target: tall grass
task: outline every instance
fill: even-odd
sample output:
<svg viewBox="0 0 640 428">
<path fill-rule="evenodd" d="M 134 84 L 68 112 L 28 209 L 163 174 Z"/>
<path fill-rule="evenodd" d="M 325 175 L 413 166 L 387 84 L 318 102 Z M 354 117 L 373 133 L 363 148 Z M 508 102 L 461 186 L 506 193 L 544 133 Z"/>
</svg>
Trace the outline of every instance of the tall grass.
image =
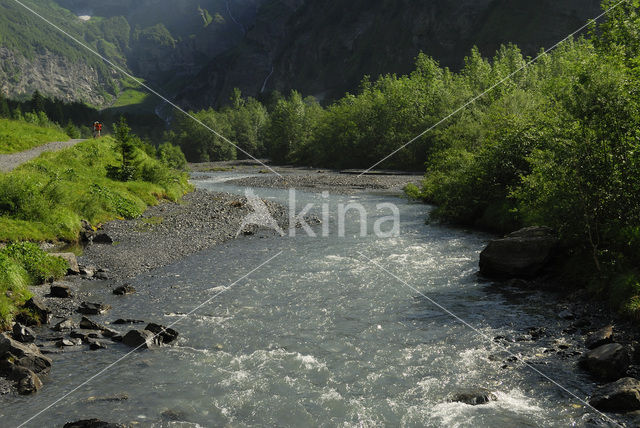
<svg viewBox="0 0 640 428">
<path fill-rule="evenodd" d="M 6 119 L 0 119 L 0 154 L 8 154 L 27 150 L 49 142 L 62 141 L 68 141 L 69 137 L 65 132 L 55 127 L 46 127 L 21 121 L 17 121 Z"/>
</svg>

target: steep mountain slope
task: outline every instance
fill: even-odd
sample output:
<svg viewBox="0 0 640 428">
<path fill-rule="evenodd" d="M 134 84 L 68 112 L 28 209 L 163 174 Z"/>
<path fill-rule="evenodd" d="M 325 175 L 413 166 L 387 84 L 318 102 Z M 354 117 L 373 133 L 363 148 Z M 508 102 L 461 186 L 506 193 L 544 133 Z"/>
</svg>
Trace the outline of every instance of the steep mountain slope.
<svg viewBox="0 0 640 428">
<path fill-rule="evenodd" d="M 444 65 L 457 69 L 473 45 L 477 45 L 484 55 L 492 55 L 500 43 L 518 43 L 526 54 L 533 55 L 542 47 L 548 47 L 575 30 L 599 12 L 599 0 L 532 1 L 528 0 L 433 0 L 428 2 L 416 0 L 354 0 L 347 2 L 336 0 L 268 0 L 260 8 L 254 25 L 238 48 L 215 59 L 183 93 L 182 99 L 198 106 L 226 101 L 234 87 L 239 87 L 245 94 L 255 95 L 264 90 L 286 91 L 294 88 L 322 99 L 330 100 L 356 88 L 363 75 L 375 76 L 389 72 L 403 73 L 409 71 L 416 56 L 421 50 L 437 59 Z"/>
</svg>

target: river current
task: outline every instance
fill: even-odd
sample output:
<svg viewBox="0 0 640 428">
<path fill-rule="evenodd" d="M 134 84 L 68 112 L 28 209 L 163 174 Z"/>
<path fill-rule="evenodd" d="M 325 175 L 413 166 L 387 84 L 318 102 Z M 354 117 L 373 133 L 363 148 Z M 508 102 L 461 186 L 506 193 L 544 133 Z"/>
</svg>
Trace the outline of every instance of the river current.
<svg viewBox="0 0 640 428">
<path fill-rule="evenodd" d="M 511 302 L 504 294 L 487 291 L 490 284 L 477 277 L 478 254 L 491 236 L 425 223 L 429 207 L 389 194 L 323 195 L 297 191 L 298 210 L 311 201 L 317 205 L 310 211 L 321 216 L 322 204 L 327 204 L 330 216 L 328 236 L 322 236 L 322 226 L 312 227 L 320 235 L 312 238 L 299 229 L 294 237 L 263 232 L 231 241 L 135 279 L 136 294 L 122 298 L 105 295 L 103 282 L 87 283 L 98 301 L 114 304 L 111 312 L 95 320 L 103 322 L 121 318 L 137 318 L 167 325 L 174 323 L 181 336 L 175 345 L 149 351 L 134 352 L 33 419 L 27 426 L 62 426 L 65 422 L 94 417 L 113 422 L 136 423 L 140 426 L 298 426 L 355 427 L 392 426 L 474 427 L 583 426 L 595 415 L 578 400 L 524 364 L 504 364 L 509 355 L 490 339 L 496 336 L 516 337 L 529 327 L 552 324 L 547 312 Z M 53 354 L 53 368 L 45 387 L 34 397 L 0 397 L 0 426 L 17 426 L 130 351 L 122 345 L 111 344 L 109 351 Z M 587 381 L 574 365 L 540 358 L 535 367 L 578 396 L 585 397 Z M 378 237 L 371 233 L 375 220 L 391 213 L 375 208 L 380 203 L 393 203 L 400 209 L 400 236 Z M 337 205 L 357 202 L 366 209 L 369 224 L 367 236 L 360 236 L 359 212 L 347 212 L 344 237 L 337 236 Z M 495 392 L 498 400 L 476 407 L 447 400 L 453 393 L 483 387 Z M 210 174 L 209 179 L 194 182 L 199 188 L 240 193 L 245 190 L 222 182 L 230 174 Z M 254 189 L 258 196 L 287 204 L 288 191 L 275 189 Z M 535 342 L 514 342 L 509 349 L 517 355 L 542 353 Z M 433 301 L 474 327 L 475 331 L 435 305 Z M 129 399 L 114 402 L 107 399 L 124 393 Z M 281 253 L 249 275 L 245 275 L 277 254 Z"/>
</svg>

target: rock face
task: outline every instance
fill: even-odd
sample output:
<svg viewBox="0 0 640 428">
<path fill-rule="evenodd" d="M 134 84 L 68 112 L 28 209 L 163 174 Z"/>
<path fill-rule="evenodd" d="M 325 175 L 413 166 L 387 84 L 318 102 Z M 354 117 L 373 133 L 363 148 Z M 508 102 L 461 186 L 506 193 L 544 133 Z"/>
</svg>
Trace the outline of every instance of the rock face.
<svg viewBox="0 0 640 428">
<path fill-rule="evenodd" d="M 580 364 L 583 368 L 591 373 L 595 378 L 605 381 L 613 381 L 623 377 L 630 363 L 630 354 L 628 349 L 622 345 L 617 343 L 610 343 L 598 347 L 585 353 L 581 359 Z"/>
<path fill-rule="evenodd" d="M 480 253 L 480 272 L 484 275 L 492 277 L 534 277 L 539 273 L 549 260 L 558 242 L 557 238 L 549 228 L 533 226 L 512 233 L 503 238 L 490 241 L 487 247 Z"/>
<path fill-rule="evenodd" d="M 155 347 L 158 344 L 152 332 L 145 330 L 130 330 L 123 338 L 122 343 L 128 346 L 135 348 L 147 349 Z"/>
<path fill-rule="evenodd" d="M 497 399 L 496 395 L 488 390 L 482 388 L 477 390 L 470 391 L 466 391 L 455 394 L 449 401 L 464 403 L 470 405 L 477 405 L 486 404 Z"/>
<path fill-rule="evenodd" d="M 626 377 L 614 382 L 598 387 L 589 401 L 589 404 L 599 410 L 606 412 L 627 412 L 640 410 L 640 381 L 631 377 Z"/>
<path fill-rule="evenodd" d="M 79 274 L 80 270 L 77 259 L 76 255 L 73 253 L 50 253 L 49 255 L 61 258 L 65 260 L 69 265 L 68 274 Z"/>
<path fill-rule="evenodd" d="M 588 349 L 594 349 L 601 346 L 613 342 L 613 326 L 609 325 L 595 332 L 588 336 L 586 340 L 585 345 Z"/>
</svg>

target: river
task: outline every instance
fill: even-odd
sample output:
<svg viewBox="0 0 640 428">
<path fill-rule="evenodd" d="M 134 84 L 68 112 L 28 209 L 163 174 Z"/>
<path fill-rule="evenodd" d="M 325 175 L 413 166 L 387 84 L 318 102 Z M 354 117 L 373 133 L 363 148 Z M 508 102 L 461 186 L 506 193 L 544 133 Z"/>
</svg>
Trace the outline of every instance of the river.
<svg viewBox="0 0 640 428">
<path fill-rule="evenodd" d="M 582 426 L 596 413 L 524 364 L 503 362 L 509 357 L 491 338 L 496 336 L 517 337 L 528 327 L 554 324 L 546 308 L 536 309 L 511 301 L 505 294 L 489 291 L 477 275 L 478 255 L 490 236 L 426 223 L 427 207 L 390 194 L 322 195 L 297 191 L 298 206 L 314 201 L 319 216 L 322 202 L 330 208 L 330 236 L 309 237 L 300 229 L 295 237 L 276 237 L 270 232 L 242 237 L 133 280 L 138 292 L 125 298 L 105 297 L 103 282 L 87 283 L 101 302 L 114 303 L 112 312 L 95 319 L 103 322 L 132 317 L 174 326 L 181 334 L 177 345 L 133 353 L 32 420 L 28 426 L 61 426 L 64 422 L 94 417 L 113 422 L 136 422 L 141 426 L 336 426 L 359 427 L 382 426 L 451 426 L 470 427 Z M 130 350 L 114 343 L 109 351 L 55 354 L 50 379 L 36 396 L 1 398 L 0 426 L 17 426 Z M 350 210 L 345 223 L 345 237 L 337 237 L 337 205 L 357 201 L 367 210 L 370 224 L 390 212 L 375 209 L 380 202 L 397 204 L 401 217 L 399 237 L 360 236 L 359 214 Z M 574 365 L 542 357 L 543 345 L 526 340 L 508 345 L 516 355 L 539 355 L 535 367 L 581 397 L 586 397 L 589 383 Z M 495 391 L 498 400 L 478 407 L 447 401 L 447 397 L 464 389 L 482 387 Z M 197 187 L 240 193 L 244 190 L 220 181 L 226 174 L 211 174 L 211 179 L 196 181 Z M 254 189 L 259 196 L 286 203 L 287 191 L 274 189 Z M 430 298 L 479 330 L 480 334 L 431 303 Z M 279 255 L 241 281 L 237 280 L 281 251 Z M 129 399 L 117 401 L 100 400 L 125 393 Z M 215 296 L 197 311 L 191 310 Z"/>
</svg>

